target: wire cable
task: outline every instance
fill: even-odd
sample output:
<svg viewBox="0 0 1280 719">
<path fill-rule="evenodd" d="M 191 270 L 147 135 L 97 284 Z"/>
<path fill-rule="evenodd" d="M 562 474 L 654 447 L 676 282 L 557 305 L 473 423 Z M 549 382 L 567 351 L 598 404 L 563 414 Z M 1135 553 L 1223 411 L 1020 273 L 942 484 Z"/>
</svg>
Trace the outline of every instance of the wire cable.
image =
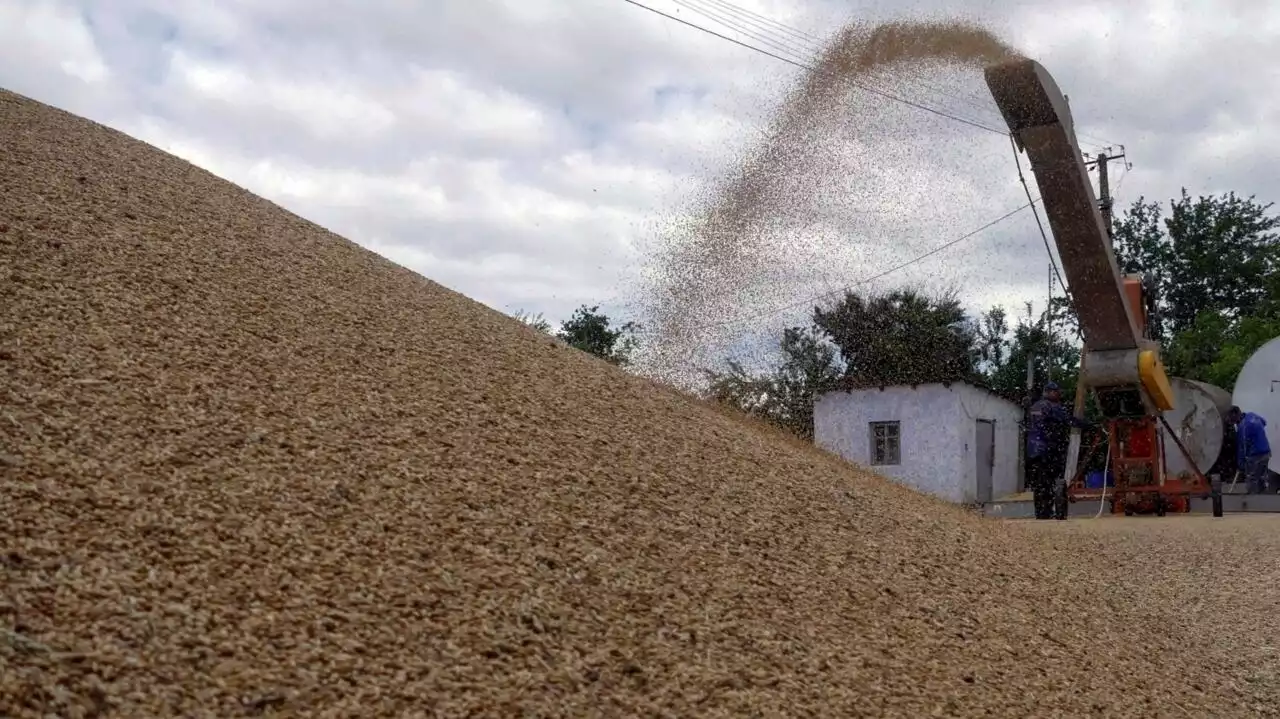
<svg viewBox="0 0 1280 719">
<path fill-rule="evenodd" d="M 734 16 L 732 11 L 710 6 L 699 5 L 695 0 L 669 0 L 678 6 L 682 7 L 713 21 L 730 28 L 743 35 L 782 52 L 803 56 L 808 48 L 794 44 L 795 40 L 782 39 L 775 36 L 771 37 L 767 29 L 754 29 L 748 26 L 752 22 L 748 19 Z"/>
<path fill-rule="evenodd" d="M 772 41 L 766 40 L 766 44 L 785 43 L 790 51 L 802 56 L 823 54 L 827 44 L 821 39 L 723 0 L 670 0 L 675 3 L 745 33 L 741 25 L 734 25 L 718 16 L 712 17 L 709 8 L 715 8 L 716 13 L 727 13 L 737 22 L 755 26 L 767 34 L 772 30 L 776 39 Z M 982 113 L 990 114 L 992 109 L 989 97 L 980 98 L 976 95 L 946 88 L 925 80 L 919 73 L 906 72 L 903 79 L 910 83 L 917 84 L 935 93 L 952 97 Z M 794 37 L 783 37 L 784 32 Z"/>
<path fill-rule="evenodd" d="M 1115 185 L 1111 190 L 1112 197 L 1114 198 L 1119 192 L 1125 181 L 1131 172 L 1131 163 L 1126 163 L 1123 171 Z"/>
<path fill-rule="evenodd" d="M 688 21 L 644 4 L 635 0 L 624 0 L 622 1 L 665 18 L 679 23 L 742 47 L 811 72 L 817 72 L 817 68 L 809 64 L 758 47 Z M 1007 132 L 933 108 L 859 82 L 850 81 L 851 85 L 872 94 L 982 130 L 1004 136 Z"/>
<path fill-rule="evenodd" d="M 799 42 L 803 45 L 809 45 L 810 51 L 822 51 L 823 42 L 821 38 L 768 17 L 724 0 L 672 0 L 673 2 L 711 19 L 715 19 L 729 27 L 770 45 L 777 46 L 779 42 L 787 43 L 787 50 L 796 51 L 791 43 Z M 925 81 L 917 75 L 912 76 L 913 81 L 938 93 L 952 97 L 980 111 L 987 110 L 989 103 L 973 95 L 964 95 Z M 707 9 L 708 5 L 723 13 L 727 13 L 736 18 L 737 22 L 749 24 L 767 33 L 771 27 L 777 31 L 777 40 L 766 40 L 722 19 L 709 14 Z M 1095 143 L 1099 146 L 1112 146 L 1120 144 L 1090 134 L 1076 133 L 1078 137 Z M 670 16 L 646 6 L 653 13 Z M 707 28 L 692 26 L 707 32 Z M 783 33 L 792 37 L 782 38 Z M 1004 134 L 1004 130 L 992 130 Z M 866 86 L 862 90 L 870 90 Z"/>
<path fill-rule="evenodd" d="M 1111 449 L 1110 444 L 1110 435 L 1104 428 L 1103 432 L 1106 439 L 1106 455 L 1104 461 L 1102 476 L 1102 491 L 1098 510 L 1094 517 L 1096 519 L 1101 517 L 1106 506 L 1108 479 L 1110 468 Z"/>
<path fill-rule="evenodd" d="M 820 37 L 790 26 L 761 14 L 734 4 L 725 0 L 705 0 L 711 4 L 736 12 L 747 18 L 754 18 L 757 22 L 762 23 L 766 26 L 771 26 L 783 33 L 788 34 L 801 41 L 816 45 L 823 43 Z"/>
<path fill-rule="evenodd" d="M 1014 156 L 1019 178 L 1028 199 L 1053 270 L 1059 283 L 1063 288 L 1068 305 L 1074 309 L 1074 303 L 1068 285 L 1064 280 L 1056 262 L 1047 233 L 1031 198 L 1030 190 L 1021 166 L 1020 155 L 1011 133 L 1009 134 L 1010 143 Z"/>
</svg>

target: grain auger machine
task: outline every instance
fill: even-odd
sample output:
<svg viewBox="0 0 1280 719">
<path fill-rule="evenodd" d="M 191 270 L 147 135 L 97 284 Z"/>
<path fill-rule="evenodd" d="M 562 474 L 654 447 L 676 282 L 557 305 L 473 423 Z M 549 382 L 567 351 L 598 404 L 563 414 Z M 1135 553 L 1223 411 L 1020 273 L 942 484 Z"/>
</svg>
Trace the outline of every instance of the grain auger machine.
<svg viewBox="0 0 1280 719">
<path fill-rule="evenodd" d="M 1207 480 L 1203 457 L 1196 457 L 1164 415 L 1174 412 L 1181 380 L 1170 381 L 1162 364 L 1158 344 L 1149 337 L 1147 295 L 1141 275 L 1121 275 L 1076 136 L 1067 100 L 1047 71 L 1034 60 L 1018 59 L 986 67 L 985 80 L 1018 148 L 1028 156 L 1068 284 L 1084 342 L 1080 380 L 1092 394 L 1107 431 L 1108 462 L 1114 478 L 1114 489 L 1093 490 L 1076 478 L 1065 485 L 1069 500 L 1102 499 L 1108 492 L 1113 513 L 1189 512 L 1192 497 L 1212 498 L 1214 517 L 1222 514 L 1220 486 Z M 1168 455 L 1181 456 L 1186 470 L 1179 473 L 1168 472 Z"/>
</svg>

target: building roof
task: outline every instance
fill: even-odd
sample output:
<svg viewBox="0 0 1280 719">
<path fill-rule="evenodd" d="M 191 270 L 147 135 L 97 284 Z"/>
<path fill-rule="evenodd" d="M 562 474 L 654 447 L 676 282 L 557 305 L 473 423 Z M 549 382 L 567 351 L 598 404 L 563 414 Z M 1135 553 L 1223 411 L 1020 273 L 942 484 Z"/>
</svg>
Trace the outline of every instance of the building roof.
<svg viewBox="0 0 1280 719">
<path fill-rule="evenodd" d="M 990 385 L 979 380 L 970 381 L 960 380 L 945 382 L 932 382 L 913 384 L 862 385 L 842 379 L 833 391 L 824 394 L 836 392 L 850 393 L 856 391 L 868 391 L 879 390 L 883 391 L 892 388 L 905 388 L 914 390 L 926 387 L 942 387 L 949 388 L 954 385 L 963 385 L 983 392 L 995 398 L 1017 406 L 1018 402 L 1009 399 L 996 392 Z"/>
<path fill-rule="evenodd" d="M 898 384 L 869 385 L 858 382 L 850 378 L 843 378 L 836 383 L 836 391 L 842 391 L 849 392 L 857 390 L 870 390 L 877 389 L 882 390 L 892 387 L 908 387 L 914 389 L 919 387 L 940 385 L 946 387 L 956 384 L 965 385 L 993 394 L 997 394 L 989 384 L 979 379 L 942 381 L 913 384 L 906 383 Z"/>
</svg>

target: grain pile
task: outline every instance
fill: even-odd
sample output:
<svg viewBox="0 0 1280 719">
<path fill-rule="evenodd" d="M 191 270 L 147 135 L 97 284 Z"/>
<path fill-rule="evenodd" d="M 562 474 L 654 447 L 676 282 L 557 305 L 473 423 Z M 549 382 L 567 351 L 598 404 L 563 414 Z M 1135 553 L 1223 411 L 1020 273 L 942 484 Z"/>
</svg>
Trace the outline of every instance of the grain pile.
<svg viewBox="0 0 1280 719">
<path fill-rule="evenodd" d="M 816 274 L 828 268 L 839 247 L 852 239 L 847 232 L 823 232 L 823 214 L 840 223 L 868 212 L 880 198 L 907 195 L 902 187 L 864 181 L 871 165 L 891 161 L 883 125 L 901 126 L 901 119 L 887 113 L 903 108 L 884 95 L 904 96 L 900 87 L 930 75 L 947 84 L 947 73 L 960 69 L 973 72 L 992 62 L 1018 56 L 1018 52 L 985 28 L 961 22 L 895 22 L 871 26 L 856 24 L 844 28 L 826 46 L 780 108 L 761 143 L 702 197 L 695 197 L 693 211 L 670 225 L 649 259 L 652 279 L 648 290 L 653 374 L 680 384 L 701 365 L 721 358 L 700 356 L 700 350 L 722 339 L 720 325 L 795 299 L 793 295 L 776 296 L 767 289 L 781 268 L 793 263 L 805 243 Z"/>
<path fill-rule="evenodd" d="M 100 126 L 6 92 L 0 99 L 0 474 L 0 716 L 748 716 L 1181 716 L 1250 716 L 1255 702 L 1276 699 L 1273 685 L 1189 684 L 1222 636 L 1162 620 L 1170 602 L 1195 601 L 1192 593 L 1168 597 L 1122 581 L 1122 572 L 1012 526 L 986 522 L 754 428 L 567 348 L 169 155 Z M 1138 677 L 1126 699 L 1107 674 L 1123 670 Z"/>
</svg>

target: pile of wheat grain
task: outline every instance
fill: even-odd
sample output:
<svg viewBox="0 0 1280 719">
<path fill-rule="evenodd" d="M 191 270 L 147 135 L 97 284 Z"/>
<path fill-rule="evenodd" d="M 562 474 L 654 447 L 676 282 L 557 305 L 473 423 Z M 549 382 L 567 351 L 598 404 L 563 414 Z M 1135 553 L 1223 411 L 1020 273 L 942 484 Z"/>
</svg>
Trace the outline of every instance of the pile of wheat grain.
<svg viewBox="0 0 1280 719">
<path fill-rule="evenodd" d="M 1230 650 L 1256 670 L 1261 654 L 1223 628 L 1176 621 L 1201 598 L 1192 579 L 1156 589 L 1126 581 L 1133 571 L 1018 528 L 984 521 L 724 415 L 564 346 L 171 156 L 116 132 L 15 95 L 0 92 L 0 602 L 0 717 L 229 717 L 250 714 L 329 716 L 1175 716 L 1251 716 L 1256 703 L 1276 700 L 1273 684 L 1229 683 L 1205 670 Z M 1195 556 L 1212 582 L 1260 576 L 1259 567 L 1232 557 Z M 1248 585 L 1237 611 L 1249 616 L 1275 602 L 1275 582 Z M 1162 554 L 1161 572 L 1187 570 Z"/>
</svg>

